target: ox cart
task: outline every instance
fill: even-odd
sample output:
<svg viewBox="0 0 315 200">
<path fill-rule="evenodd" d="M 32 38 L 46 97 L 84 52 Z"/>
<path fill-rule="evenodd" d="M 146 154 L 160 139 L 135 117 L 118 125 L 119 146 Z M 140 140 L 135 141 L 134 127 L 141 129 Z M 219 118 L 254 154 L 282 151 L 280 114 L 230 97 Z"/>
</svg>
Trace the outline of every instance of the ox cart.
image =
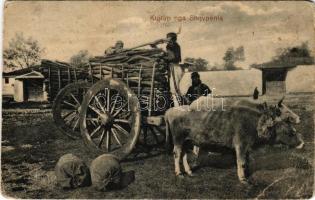
<svg viewBox="0 0 315 200">
<path fill-rule="evenodd" d="M 42 72 L 48 79 L 48 92 L 50 100 L 54 99 L 53 106 L 53 117 L 56 124 L 60 130 L 72 139 L 82 138 L 90 149 L 102 153 L 111 153 L 117 156 L 121 159 L 125 158 L 134 148 L 140 134 L 146 139 L 148 131 L 153 134 L 153 138 L 158 143 L 163 142 L 163 138 L 164 131 L 159 127 L 163 121 L 163 115 L 172 103 L 169 84 L 169 77 L 168 64 L 163 58 L 164 51 L 158 48 L 148 49 L 143 49 L 133 48 L 113 55 L 93 57 L 88 64 L 81 68 L 75 68 L 66 63 L 54 62 L 46 60 L 42 60 Z"/>
</svg>

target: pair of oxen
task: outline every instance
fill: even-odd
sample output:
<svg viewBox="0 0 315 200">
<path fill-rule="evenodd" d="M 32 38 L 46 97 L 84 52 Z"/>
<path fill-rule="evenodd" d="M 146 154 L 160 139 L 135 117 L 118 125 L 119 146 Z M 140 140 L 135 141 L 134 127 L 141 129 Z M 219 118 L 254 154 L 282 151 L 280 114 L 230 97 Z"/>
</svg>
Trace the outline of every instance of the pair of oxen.
<svg viewBox="0 0 315 200">
<path fill-rule="evenodd" d="M 175 175 L 179 177 L 183 177 L 180 167 L 180 159 L 182 159 L 185 171 L 187 175 L 192 176 L 192 171 L 187 160 L 187 149 L 184 148 L 185 141 L 191 140 L 194 145 L 194 152 L 198 157 L 199 151 L 199 147 L 220 146 L 227 147 L 235 150 L 237 162 L 237 172 L 240 182 L 247 184 L 249 176 L 247 172 L 248 164 L 248 155 L 251 150 L 265 144 L 282 144 L 301 149 L 304 144 L 302 137 L 292 125 L 300 123 L 300 117 L 283 104 L 283 97 L 276 105 L 267 105 L 266 101 L 264 103 L 251 100 L 241 100 L 231 103 L 227 107 L 216 101 L 214 104 L 211 98 L 209 107 L 209 97 L 201 97 L 190 105 L 175 107 L 171 108 L 165 113 L 166 133 L 167 142 L 171 139 L 174 145 Z"/>
</svg>

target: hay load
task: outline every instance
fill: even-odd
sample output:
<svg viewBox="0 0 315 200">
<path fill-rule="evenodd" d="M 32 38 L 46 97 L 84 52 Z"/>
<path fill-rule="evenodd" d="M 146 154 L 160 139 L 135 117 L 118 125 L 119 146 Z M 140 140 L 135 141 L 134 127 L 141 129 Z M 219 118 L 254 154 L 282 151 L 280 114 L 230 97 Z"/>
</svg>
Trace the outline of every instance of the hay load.
<svg viewBox="0 0 315 200">
<path fill-rule="evenodd" d="M 156 48 L 152 49 L 140 49 L 126 50 L 122 52 L 111 55 L 93 57 L 86 67 L 90 68 L 91 74 L 98 80 L 110 77 L 119 79 L 126 83 L 128 87 L 132 89 L 138 97 L 143 108 L 148 107 L 150 103 L 150 96 L 154 97 L 153 107 L 162 112 L 167 109 L 170 102 L 168 102 L 169 98 L 169 83 L 167 73 L 168 75 L 168 65 L 163 59 L 165 52 L 161 49 Z M 159 98 L 159 101 L 155 100 Z"/>
</svg>

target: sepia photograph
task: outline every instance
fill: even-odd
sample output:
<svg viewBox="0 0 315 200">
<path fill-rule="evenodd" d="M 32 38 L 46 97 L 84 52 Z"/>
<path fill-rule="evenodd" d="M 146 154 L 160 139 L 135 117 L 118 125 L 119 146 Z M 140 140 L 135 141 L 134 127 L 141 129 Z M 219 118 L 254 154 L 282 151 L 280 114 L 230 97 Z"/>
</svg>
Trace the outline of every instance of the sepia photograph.
<svg viewBox="0 0 315 200">
<path fill-rule="evenodd" d="M 8 0 L 3 3 L 2 71 L 1 136 L 1 198 L 16 199 L 309 199 L 313 197 L 314 185 L 315 62 L 315 4 L 310 1 L 38 1 L 22 1 Z"/>
</svg>

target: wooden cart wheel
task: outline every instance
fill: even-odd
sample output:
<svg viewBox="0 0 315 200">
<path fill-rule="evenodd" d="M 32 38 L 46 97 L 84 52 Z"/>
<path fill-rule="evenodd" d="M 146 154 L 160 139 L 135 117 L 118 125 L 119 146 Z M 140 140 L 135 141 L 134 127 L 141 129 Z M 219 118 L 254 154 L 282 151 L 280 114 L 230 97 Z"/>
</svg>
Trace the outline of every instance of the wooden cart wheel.
<svg viewBox="0 0 315 200">
<path fill-rule="evenodd" d="M 115 155 L 121 160 L 130 154 L 136 143 L 140 132 L 141 116 L 139 102 L 137 97 L 130 88 L 128 88 L 126 84 L 121 81 L 114 79 L 105 79 L 97 82 L 88 90 L 83 100 L 80 115 L 80 124 L 81 134 L 86 144 L 100 153 L 111 153 Z"/>
<path fill-rule="evenodd" d="M 57 126 L 61 131 L 63 133 L 70 137 L 70 138 L 75 139 L 81 138 L 80 132 L 79 119 L 79 114 L 81 107 L 81 103 L 85 94 L 89 87 L 91 87 L 91 83 L 80 81 L 81 82 L 73 83 L 69 84 L 59 91 L 53 103 L 52 109 L 53 113 L 53 118 Z"/>
</svg>

